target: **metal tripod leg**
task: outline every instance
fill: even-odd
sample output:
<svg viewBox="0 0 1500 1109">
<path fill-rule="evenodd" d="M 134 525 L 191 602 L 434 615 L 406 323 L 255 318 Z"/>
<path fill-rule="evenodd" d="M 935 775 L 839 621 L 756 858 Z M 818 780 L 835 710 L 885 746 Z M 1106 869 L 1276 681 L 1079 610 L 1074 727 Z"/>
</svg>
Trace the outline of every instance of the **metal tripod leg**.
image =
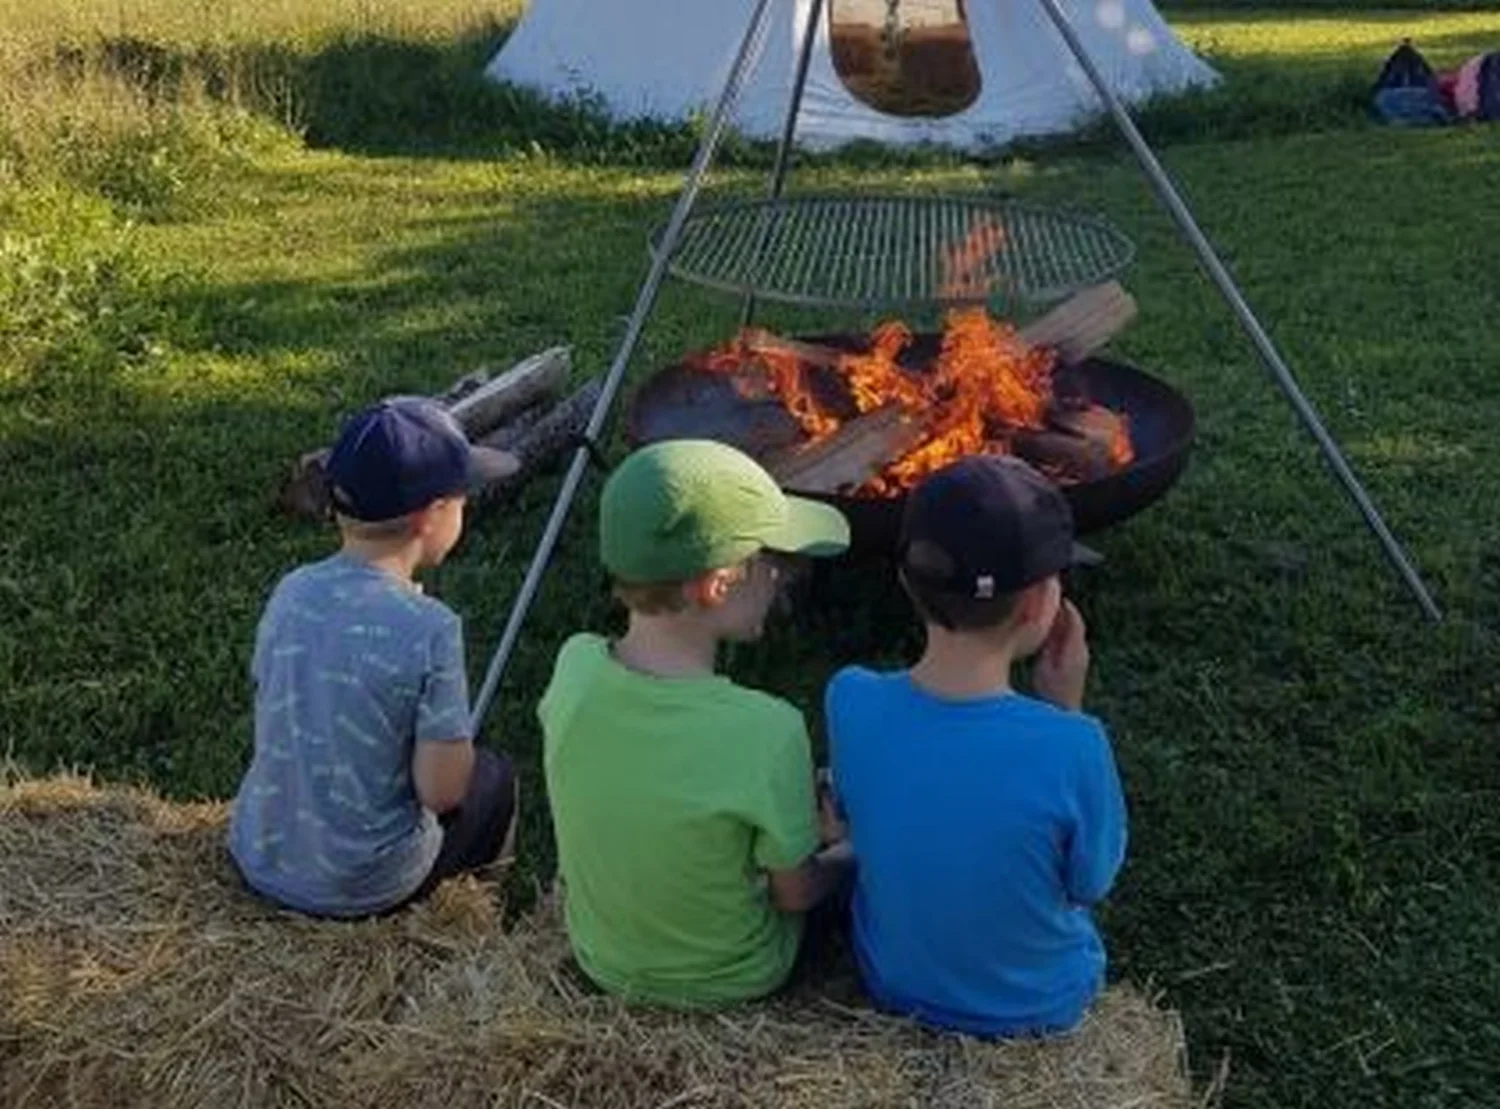
<svg viewBox="0 0 1500 1109">
<path fill-rule="evenodd" d="M 768 16 L 775 0 L 758 0 L 710 121 L 685 180 L 685 184 L 652 259 L 650 270 L 640 290 L 624 337 L 601 388 L 600 395 L 584 431 L 586 443 L 592 443 L 600 433 L 658 293 L 681 232 L 695 202 L 710 163 L 727 126 L 753 60 L 764 37 Z M 485 715 L 496 693 L 571 507 L 591 455 L 587 445 L 576 450 L 489 667 L 471 713 L 471 734 L 477 738 Z"/>
<path fill-rule="evenodd" d="M 1393 535 L 1279 353 L 1168 176 L 1135 125 L 1132 117 L 1107 83 L 1056 0 L 1036 0 L 1041 4 L 1126 138 L 1151 185 L 1253 343 L 1261 359 L 1320 448 L 1331 469 L 1354 502 L 1386 554 L 1429 620 L 1440 621 L 1441 612 L 1398 540 Z"/>
<path fill-rule="evenodd" d="M 782 196 L 794 142 L 796 125 L 804 93 L 816 36 L 817 27 L 825 6 L 825 0 L 811 0 L 798 51 L 798 61 L 773 170 L 768 196 L 773 202 Z M 740 325 L 747 328 L 753 321 L 756 308 L 756 296 L 750 292 L 744 299 Z M 751 273 L 758 272 L 760 262 L 770 231 L 770 222 L 767 218 L 763 224 L 755 254 L 756 261 Z"/>
</svg>

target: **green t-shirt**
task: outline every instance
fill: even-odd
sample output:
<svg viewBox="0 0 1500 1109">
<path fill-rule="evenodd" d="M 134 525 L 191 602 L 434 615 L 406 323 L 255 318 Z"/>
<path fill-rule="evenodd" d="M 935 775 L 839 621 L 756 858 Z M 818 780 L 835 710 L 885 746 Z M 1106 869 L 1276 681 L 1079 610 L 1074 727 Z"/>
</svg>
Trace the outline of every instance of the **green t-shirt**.
<svg viewBox="0 0 1500 1109">
<path fill-rule="evenodd" d="M 762 871 L 795 868 L 817 847 L 811 756 L 804 720 L 790 704 L 722 678 L 660 679 L 630 671 L 615 661 L 604 638 L 579 634 L 564 644 L 538 712 L 545 735 L 545 771 L 558 848 L 568 933 L 579 964 L 599 984 L 630 999 L 677 1006 L 715 1005 L 761 996 L 776 989 L 790 972 L 800 939 L 801 918 L 772 907 Z"/>
</svg>

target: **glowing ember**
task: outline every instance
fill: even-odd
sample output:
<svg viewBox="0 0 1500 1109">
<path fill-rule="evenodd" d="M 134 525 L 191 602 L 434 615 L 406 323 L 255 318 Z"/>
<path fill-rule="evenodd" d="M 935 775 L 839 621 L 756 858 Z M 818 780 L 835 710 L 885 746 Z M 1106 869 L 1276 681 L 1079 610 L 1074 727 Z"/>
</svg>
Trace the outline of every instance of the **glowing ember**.
<svg viewBox="0 0 1500 1109">
<path fill-rule="evenodd" d="M 901 322 L 887 322 L 873 330 L 867 350 L 856 354 L 820 348 L 746 331 L 727 346 L 696 356 L 695 363 L 705 369 L 733 374 L 753 364 L 764 371 L 765 385 L 814 443 L 835 433 L 845 421 L 813 389 L 816 368 L 832 375 L 857 414 L 894 404 L 918 421 L 922 430 L 917 445 L 885 467 L 879 475 L 856 492 L 860 495 L 890 497 L 910 488 L 924 476 L 960 458 L 983 453 L 1021 453 L 1061 482 L 1090 477 L 1068 462 L 1070 450 L 1059 452 L 1058 443 L 1075 444 L 1073 455 L 1107 457 L 1110 471 L 1133 462 L 1134 453 L 1125 416 L 1094 405 L 1061 404 L 1052 391 L 1056 354 L 1049 348 L 1027 346 L 1012 325 L 995 320 L 978 307 L 954 310 L 946 316 L 939 355 L 922 372 L 904 368 L 899 360 L 913 342 L 912 332 Z M 1051 455 L 1041 459 L 1016 446 L 1030 433 L 1050 436 Z M 745 393 L 746 383 L 737 375 L 737 387 Z"/>
</svg>

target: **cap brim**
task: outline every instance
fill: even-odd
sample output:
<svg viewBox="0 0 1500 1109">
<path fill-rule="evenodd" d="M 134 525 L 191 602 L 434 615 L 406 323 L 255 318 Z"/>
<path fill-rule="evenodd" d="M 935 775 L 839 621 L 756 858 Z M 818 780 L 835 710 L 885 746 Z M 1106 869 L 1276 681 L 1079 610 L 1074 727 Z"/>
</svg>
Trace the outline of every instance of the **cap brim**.
<svg viewBox="0 0 1500 1109">
<path fill-rule="evenodd" d="M 1068 568 L 1079 567 L 1095 567 L 1101 565 L 1105 560 L 1103 554 L 1089 547 L 1074 541 L 1071 545 L 1069 560 L 1067 564 Z"/>
<path fill-rule="evenodd" d="M 804 498 L 788 496 L 786 500 L 787 514 L 782 526 L 773 534 L 762 537 L 762 544 L 767 549 L 781 553 L 818 557 L 834 557 L 847 551 L 850 540 L 849 523 L 840 511 L 826 504 Z"/>
<path fill-rule="evenodd" d="M 469 482 L 471 486 L 488 484 L 511 476 L 517 473 L 521 467 L 520 459 L 510 452 L 484 446 L 470 446 L 469 451 Z"/>
</svg>

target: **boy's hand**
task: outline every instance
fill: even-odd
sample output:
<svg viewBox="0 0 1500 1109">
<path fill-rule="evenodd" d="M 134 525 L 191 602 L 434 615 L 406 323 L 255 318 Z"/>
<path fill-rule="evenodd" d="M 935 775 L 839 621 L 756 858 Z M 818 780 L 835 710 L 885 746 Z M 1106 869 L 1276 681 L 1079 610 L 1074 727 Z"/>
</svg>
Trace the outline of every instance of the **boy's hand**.
<svg viewBox="0 0 1500 1109">
<path fill-rule="evenodd" d="M 1060 604 L 1056 618 L 1038 654 L 1033 671 L 1033 687 L 1038 696 L 1060 707 L 1073 711 L 1081 709 L 1090 659 L 1083 618 L 1072 602 L 1065 599 Z"/>
<path fill-rule="evenodd" d="M 818 818 L 820 842 L 825 847 L 842 842 L 848 838 L 848 829 L 838 810 L 837 804 L 830 790 L 820 785 L 818 792 Z"/>
</svg>

